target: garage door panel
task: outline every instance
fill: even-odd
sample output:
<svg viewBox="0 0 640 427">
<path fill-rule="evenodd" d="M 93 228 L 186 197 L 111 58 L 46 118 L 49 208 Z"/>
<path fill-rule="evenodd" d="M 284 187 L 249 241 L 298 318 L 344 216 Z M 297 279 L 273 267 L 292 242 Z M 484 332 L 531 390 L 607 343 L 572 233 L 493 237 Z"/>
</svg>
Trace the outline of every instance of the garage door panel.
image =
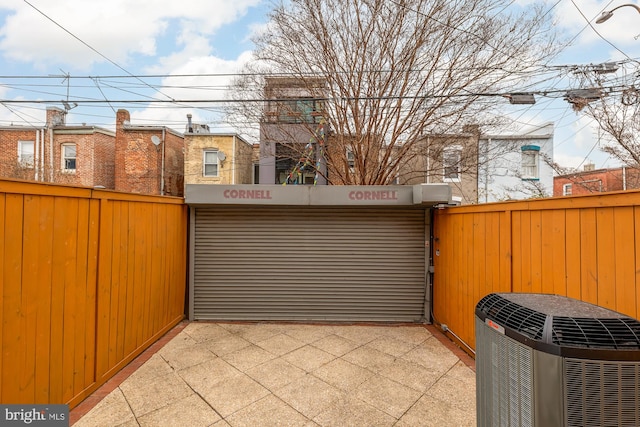
<svg viewBox="0 0 640 427">
<path fill-rule="evenodd" d="M 265 208 L 226 209 L 214 208 L 197 208 L 195 213 L 194 302 L 194 317 L 198 319 L 261 320 L 404 321 L 420 321 L 424 317 L 425 275 L 424 210 L 363 210 L 317 209 L 287 211 Z"/>
</svg>

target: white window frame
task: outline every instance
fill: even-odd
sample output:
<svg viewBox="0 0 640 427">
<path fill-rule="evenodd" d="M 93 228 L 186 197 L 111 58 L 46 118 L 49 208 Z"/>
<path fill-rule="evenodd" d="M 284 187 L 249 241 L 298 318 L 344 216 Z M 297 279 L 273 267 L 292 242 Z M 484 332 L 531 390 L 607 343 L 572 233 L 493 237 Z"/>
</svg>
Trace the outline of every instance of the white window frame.
<svg viewBox="0 0 640 427">
<path fill-rule="evenodd" d="M 572 195 L 572 183 L 565 183 L 567 184 L 563 184 L 563 190 L 562 188 L 563 194 L 563 196 L 568 196 Z"/>
<path fill-rule="evenodd" d="M 18 162 L 21 167 L 26 168 L 34 168 L 35 162 L 35 141 L 18 141 Z M 30 153 L 27 153 L 23 147 L 30 147 Z"/>
<path fill-rule="evenodd" d="M 451 146 L 453 147 L 448 147 L 443 150 L 442 158 L 443 180 L 445 182 L 461 182 L 461 172 L 462 150 L 462 146 Z M 456 158 L 455 161 L 448 163 L 447 160 L 451 158 L 454 154 Z M 455 168 L 455 174 L 447 172 L 449 168 L 453 172 L 453 168 Z"/>
<path fill-rule="evenodd" d="M 61 145 L 60 157 L 61 161 L 61 168 L 62 172 L 67 173 L 75 173 L 77 169 L 77 145 L 74 143 L 65 143 Z M 74 157 L 67 156 L 66 149 L 72 147 L 74 150 Z M 68 168 L 67 165 L 68 165 L 67 160 L 70 160 L 73 159 L 74 168 Z"/>
<path fill-rule="evenodd" d="M 523 180 L 539 180 L 540 176 L 539 174 L 540 170 L 540 166 L 539 162 L 540 156 L 540 147 L 536 145 L 527 145 L 521 147 L 521 174 Z"/>
<path fill-rule="evenodd" d="M 348 148 L 346 150 L 346 158 L 349 171 L 353 173 L 355 169 L 355 155 L 352 149 Z"/>
<path fill-rule="evenodd" d="M 215 178 L 220 177 L 220 163 L 218 155 L 219 151 L 218 149 L 209 148 L 203 150 L 203 155 L 202 159 L 203 163 L 202 174 L 203 172 L 203 177 Z M 215 165 L 215 174 L 207 173 L 207 165 Z M 207 163 L 207 154 L 212 154 L 216 162 L 211 162 Z"/>
</svg>

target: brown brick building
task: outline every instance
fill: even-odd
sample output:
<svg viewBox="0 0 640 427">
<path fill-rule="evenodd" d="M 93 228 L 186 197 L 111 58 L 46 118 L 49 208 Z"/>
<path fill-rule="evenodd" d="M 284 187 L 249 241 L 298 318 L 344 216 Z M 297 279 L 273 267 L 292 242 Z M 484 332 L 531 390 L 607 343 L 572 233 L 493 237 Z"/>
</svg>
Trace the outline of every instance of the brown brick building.
<svg viewBox="0 0 640 427">
<path fill-rule="evenodd" d="M 9 126 L 0 128 L 0 176 L 4 177 L 83 186 L 114 188 L 114 160 L 115 134 L 109 130 L 93 126 L 66 126 L 66 111 L 53 107 L 47 108 L 46 121 L 45 126 Z"/>
<path fill-rule="evenodd" d="M 96 187 L 134 193 L 179 196 L 183 196 L 184 138 L 181 134 L 163 126 L 135 126 L 130 124 L 130 113 L 125 110 L 118 110 L 116 118 L 116 131 L 93 126 L 70 126 L 66 124 L 66 111 L 50 106 L 46 114 L 46 123 L 42 126 L 13 126 L 0 127 L 0 177 L 40 181 L 89 187 Z"/>
<path fill-rule="evenodd" d="M 130 124 L 130 113 L 126 110 L 117 110 L 116 120 L 115 173 L 115 188 L 120 191 L 144 194 L 182 196 L 184 184 L 184 140 L 183 135 L 164 126 L 138 126 Z"/>
<path fill-rule="evenodd" d="M 625 167 L 606 169 L 591 169 L 592 165 L 587 165 L 584 171 L 554 177 L 554 185 L 553 196 L 565 196 L 597 193 L 615 191 L 620 191 L 640 188 L 640 169 Z"/>
</svg>

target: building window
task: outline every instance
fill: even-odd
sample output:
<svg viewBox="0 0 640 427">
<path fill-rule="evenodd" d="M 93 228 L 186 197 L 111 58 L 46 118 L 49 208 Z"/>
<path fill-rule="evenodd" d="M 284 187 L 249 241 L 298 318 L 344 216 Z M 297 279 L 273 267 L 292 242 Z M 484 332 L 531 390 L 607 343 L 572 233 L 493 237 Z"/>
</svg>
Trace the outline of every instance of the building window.
<svg viewBox="0 0 640 427">
<path fill-rule="evenodd" d="M 218 150 L 205 150 L 203 153 L 203 176 L 208 177 L 219 177 L 219 161 Z"/>
<path fill-rule="evenodd" d="M 355 168 L 355 156 L 354 152 L 350 149 L 346 149 L 346 156 L 348 167 L 350 172 L 353 172 Z"/>
<path fill-rule="evenodd" d="M 34 141 L 18 141 L 18 162 L 21 167 L 30 168 L 34 167 Z"/>
<path fill-rule="evenodd" d="M 288 123 L 292 124 L 301 123 L 320 123 L 322 116 L 322 105 L 320 101 L 309 98 L 302 98 L 282 101 L 278 103 L 278 121 L 281 123 Z"/>
<path fill-rule="evenodd" d="M 563 185 L 563 196 L 567 196 L 572 195 L 572 184 L 570 183 L 568 183 Z"/>
<path fill-rule="evenodd" d="M 539 180 L 539 155 L 540 147 L 535 145 L 527 145 L 522 147 L 521 146 L 522 156 L 522 180 Z"/>
<path fill-rule="evenodd" d="M 77 167 L 76 144 L 62 144 L 62 170 L 65 172 L 75 172 Z"/>
<path fill-rule="evenodd" d="M 460 182 L 461 164 L 461 157 L 462 151 L 461 147 L 455 147 L 453 148 L 448 148 L 443 151 L 443 178 L 445 182 Z"/>
</svg>

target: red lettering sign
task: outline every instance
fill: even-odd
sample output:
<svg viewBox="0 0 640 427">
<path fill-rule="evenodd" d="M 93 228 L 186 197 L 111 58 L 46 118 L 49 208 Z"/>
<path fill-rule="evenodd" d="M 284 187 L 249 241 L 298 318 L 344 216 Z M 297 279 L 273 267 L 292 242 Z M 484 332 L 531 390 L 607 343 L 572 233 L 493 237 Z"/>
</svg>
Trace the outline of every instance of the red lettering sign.
<svg viewBox="0 0 640 427">
<path fill-rule="evenodd" d="M 348 197 L 351 200 L 398 200 L 397 191 L 387 190 L 379 190 L 375 191 L 367 190 L 363 190 L 361 191 L 353 191 L 349 192 Z"/>
<path fill-rule="evenodd" d="M 247 199 L 251 200 L 264 199 L 272 199 L 271 192 L 270 190 L 256 190 L 228 189 L 223 192 L 223 197 L 226 199 Z"/>
</svg>

